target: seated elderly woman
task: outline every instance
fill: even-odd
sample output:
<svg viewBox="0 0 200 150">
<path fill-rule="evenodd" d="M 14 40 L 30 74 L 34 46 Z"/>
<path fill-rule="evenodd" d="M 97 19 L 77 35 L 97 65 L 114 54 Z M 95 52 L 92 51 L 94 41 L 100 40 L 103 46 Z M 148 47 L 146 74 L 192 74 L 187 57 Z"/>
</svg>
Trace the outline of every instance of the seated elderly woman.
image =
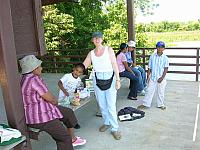
<svg viewBox="0 0 200 150">
<path fill-rule="evenodd" d="M 20 65 L 22 69 L 22 74 L 23 74 L 21 82 L 21 89 L 23 100 L 24 107 L 25 111 L 26 122 L 27 126 L 34 128 L 40 129 L 42 131 L 46 131 L 55 140 L 57 145 L 57 149 L 62 150 L 73 150 L 73 146 L 82 145 L 86 143 L 86 140 L 75 136 L 73 130 L 77 123 L 77 120 L 73 110 L 57 105 L 58 104 L 57 100 L 49 90 L 41 77 L 41 73 L 42 69 L 41 65 L 42 61 L 38 59 L 33 55 L 28 55 L 20 60 Z"/>
<path fill-rule="evenodd" d="M 136 76 L 132 70 L 128 65 L 127 60 L 125 54 L 126 52 L 127 54 L 128 49 L 128 45 L 126 43 L 122 43 L 119 50 L 116 54 L 118 67 L 119 69 L 119 73 L 120 77 L 126 77 L 130 79 L 130 91 L 127 98 L 131 100 L 137 100 L 137 92 L 139 80 L 138 76 Z"/>
</svg>

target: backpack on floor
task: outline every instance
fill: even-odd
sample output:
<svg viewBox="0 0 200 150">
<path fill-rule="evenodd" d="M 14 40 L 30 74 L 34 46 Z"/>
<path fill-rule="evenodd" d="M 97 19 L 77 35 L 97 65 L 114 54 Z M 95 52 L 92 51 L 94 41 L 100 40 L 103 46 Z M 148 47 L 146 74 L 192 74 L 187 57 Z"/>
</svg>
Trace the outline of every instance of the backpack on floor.
<svg viewBox="0 0 200 150">
<path fill-rule="evenodd" d="M 142 118 L 145 116 L 145 112 L 135 108 L 131 107 L 125 107 L 118 112 L 118 117 L 120 121 L 131 121 Z"/>
</svg>

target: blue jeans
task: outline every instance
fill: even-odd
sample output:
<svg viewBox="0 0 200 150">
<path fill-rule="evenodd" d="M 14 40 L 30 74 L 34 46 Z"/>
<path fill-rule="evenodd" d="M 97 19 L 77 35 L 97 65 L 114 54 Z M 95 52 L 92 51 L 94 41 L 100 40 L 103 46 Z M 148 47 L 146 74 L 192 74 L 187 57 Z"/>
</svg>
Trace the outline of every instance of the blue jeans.
<svg viewBox="0 0 200 150">
<path fill-rule="evenodd" d="M 101 111 L 103 120 L 105 125 L 110 125 L 112 126 L 111 131 L 118 131 L 119 126 L 118 123 L 117 119 L 116 104 L 117 91 L 115 86 L 116 78 L 114 75 L 113 79 L 112 84 L 110 88 L 104 91 L 99 88 L 96 84 L 96 80 L 94 76 L 93 77 L 93 81 L 94 89 L 97 100 L 98 103 Z M 97 78 L 100 79 L 110 79 L 113 73 L 114 72 L 96 72 Z"/>
<path fill-rule="evenodd" d="M 138 86 L 138 91 L 140 91 L 144 90 L 144 88 L 146 85 L 146 73 L 144 69 L 142 67 L 139 66 L 131 68 L 132 70 L 139 79 L 138 83 L 139 81 Z"/>
<path fill-rule="evenodd" d="M 135 97 L 136 99 L 137 95 L 137 92 L 138 88 L 139 78 L 130 72 L 126 70 L 123 72 L 121 72 L 119 73 L 120 77 L 126 77 L 130 79 L 130 91 L 128 95 L 128 97 Z"/>
</svg>

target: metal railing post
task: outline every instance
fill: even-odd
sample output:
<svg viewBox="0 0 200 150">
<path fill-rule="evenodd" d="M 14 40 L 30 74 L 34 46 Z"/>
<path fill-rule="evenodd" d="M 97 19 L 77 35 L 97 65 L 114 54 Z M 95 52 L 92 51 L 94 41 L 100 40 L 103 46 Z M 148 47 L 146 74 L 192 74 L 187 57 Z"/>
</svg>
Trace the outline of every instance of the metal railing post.
<svg viewBox="0 0 200 150">
<path fill-rule="evenodd" d="M 145 57 L 146 59 L 145 54 L 145 49 L 142 49 L 142 57 L 143 55 L 142 61 L 144 70 L 146 70 L 145 63 L 146 65 L 146 63 L 145 59 L 146 61 Z"/>
<path fill-rule="evenodd" d="M 199 71 L 199 51 L 200 49 L 198 48 L 197 47 L 196 60 L 196 81 L 198 81 Z"/>
</svg>

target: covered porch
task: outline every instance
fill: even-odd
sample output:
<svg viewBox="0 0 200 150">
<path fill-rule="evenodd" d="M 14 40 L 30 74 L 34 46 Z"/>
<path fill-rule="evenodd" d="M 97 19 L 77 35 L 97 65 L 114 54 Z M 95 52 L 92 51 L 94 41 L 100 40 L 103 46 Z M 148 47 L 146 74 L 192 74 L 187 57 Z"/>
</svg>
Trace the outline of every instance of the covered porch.
<svg viewBox="0 0 200 150">
<path fill-rule="evenodd" d="M 96 103 L 95 99 L 83 107 L 79 109 L 75 112 L 79 121 L 81 128 L 75 131 L 76 135 L 83 137 L 87 139 L 87 143 L 83 146 L 77 147 L 74 149 L 89 150 L 122 150 L 120 149 L 129 150 L 198 150 L 200 146 L 200 134 L 198 110 L 200 100 L 199 95 L 199 82 L 187 81 L 176 81 L 168 80 L 165 96 L 167 109 L 163 111 L 157 108 L 155 100 L 154 100 L 150 109 L 145 110 L 146 114 L 144 118 L 132 121 L 123 122 L 119 122 L 122 135 L 122 139 L 119 141 L 114 140 L 109 131 L 102 133 L 97 130 L 102 123 L 102 119 L 95 116 L 96 110 Z M 128 91 L 128 80 L 123 80 L 122 84 L 122 88 L 118 91 L 117 108 L 118 112 L 122 108 L 128 106 L 137 107 L 140 103 L 136 101 L 131 101 L 126 99 Z M 39 150 L 56 150 L 56 145 L 49 135 L 45 133 L 41 133 L 39 137 L 39 141 L 32 141 L 32 148 Z M 44 74 L 44 78 L 48 84 L 52 92 L 57 96 L 57 88 L 56 84 L 58 80 L 62 74 Z M 140 100 L 144 98 L 140 95 L 138 98 Z"/>
</svg>

